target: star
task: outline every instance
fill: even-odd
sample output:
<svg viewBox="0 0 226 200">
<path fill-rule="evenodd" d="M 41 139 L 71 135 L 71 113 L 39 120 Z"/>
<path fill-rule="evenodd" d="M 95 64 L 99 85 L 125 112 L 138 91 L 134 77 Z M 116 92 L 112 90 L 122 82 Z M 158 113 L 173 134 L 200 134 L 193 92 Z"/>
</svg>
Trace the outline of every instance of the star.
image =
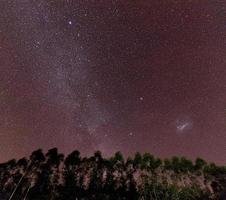
<svg viewBox="0 0 226 200">
<path fill-rule="evenodd" d="M 133 132 L 131 132 L 127 135 L 132 136 L 133 136 Z"/>
</svg>

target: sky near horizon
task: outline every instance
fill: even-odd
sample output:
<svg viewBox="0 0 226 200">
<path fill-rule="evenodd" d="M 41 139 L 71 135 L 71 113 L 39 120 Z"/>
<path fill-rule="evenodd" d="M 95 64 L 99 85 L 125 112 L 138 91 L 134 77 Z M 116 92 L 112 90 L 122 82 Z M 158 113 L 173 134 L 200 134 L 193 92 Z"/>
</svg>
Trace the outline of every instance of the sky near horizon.
<svg viewBox="0 0 226 200">
<path fill-rule="evenodd" d="M 61 152 L 68 153 L 76 148 L 86 155 L 96 150 L 100 150 L 107 156 L 117 151 L 122 151 L 126 156 L 138 151 L 145 152 L 150 152 L 157 156 L 163 157 L 175 155 L 182 155 L 192 158 L 200 156 L 205 159 L 226 165 L 226 0 L 208 0 L 132 0 L 125 1 L 119 0 L 16 0 L 0 0 L 0 7 L 0 162 L 29 155 L 34 150 L 38 148 L 45 150 L 57 146 Z"/>
</svg>

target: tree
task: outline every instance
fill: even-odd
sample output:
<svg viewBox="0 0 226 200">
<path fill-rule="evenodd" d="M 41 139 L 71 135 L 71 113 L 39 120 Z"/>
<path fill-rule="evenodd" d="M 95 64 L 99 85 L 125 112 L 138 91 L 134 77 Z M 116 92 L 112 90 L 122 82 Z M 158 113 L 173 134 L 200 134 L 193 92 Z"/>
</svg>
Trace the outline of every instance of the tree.
<svg viewBox="0 0 226 200">
<path fill-rule="evenodd" d="M 48 188 L 50 195 L 50 199 L 55 199 L 59 194 L 57 193 L 57 189 L 59 182 L 59 176 L 60 170 L 59 172 L 59 167 L 61 163 L 64 159 L 64 155 L 63 154 L 59 154 L 57 148 L 53 148 L 48 151 L 46 155 L 47 158 L 46 169 L 45 169 L 47 173 L 46 177 L 46 181 L 47 185 L 52 186 L 50 189 L 50 187 Z"/>
<path fill-rule="evenodd" d="M 207 164 L 206 161 L 205 161 L 202 159 L 198 157 L 197 159 L 196 157 L 195 163 L 195 167 L 194 165 L 195 170 L 202 170 L 205 165 Z"/>
<path fill-rule="evenodd" d="M 177 173 L 179 173 L 181 169 L 180 163 L 180 159 L 178 157 L 174 156 L 174 158 L 173 156 L 171 161 L 173 170 Z"/>
<path fill-rule="evenodd" d="M 79 168 L 81 164 L 81 161 L 80 152 L 76 150 L 67 156 L 64 162 L 63 179 L 63 183 L 64 185 L 60 187 L 60 199 L 64 199 L 73 200 L 80 197 L 82 192 L 81 185 L 79 187 L 78 176 L 80 170 Z"/>
<path fill-rule="evenodd" d="M 189 160 L 184 157 L 183 156 L 180 160 L 180 170 L 184 173 L 190 172 L 193 171 L 194 167 L 192 161 Z"/>
<path fill-rule="evenodd" d="M 139 168 L 141 166 L 142 162 L 142 155 L 138 152 L 137 151 L 134 157 L 134 161 L 133 159 L 134 166 L 135 168 Z"/>
<path fill-rule="evenodd" d="M 74 151 L 67 156 L 65 160 L 63 155 L 58 152 L 57 148 L 52 148 L 44 155 L 41 149 L 33 151 L 29 159 L 23 158 L 17 161 L 13 160 L 0 164 L 0 200 L 12 199 L 37 200 L 104 200 L 148 200 L 157 199 L 194 200 L 215 199 L 219 199 L 224 195 L 226 186 L 226 166 L 218 166 L 213 163 L 208 164 L 200 158 L 196 159 L 195 164 L 184 157 L 174 157 L 171 159 L 165 159 L 163 164 L 161 160 L 148 153 L 142 154 L 136 153 L 133 159 L 129 158 L 125 162 L 121 152 L 117 152 L 109 159 L 103 158 L 101 151 L 96 151 L 92 157 L 81 157 L 79 151 Z M 197 181 L 204 178 L 211 184 L 214 194 L 209 193 L 207 184 L 201 184 Z M 199 177 L 196 172 L 200 172 L 203 176 Z"/>
</svg>

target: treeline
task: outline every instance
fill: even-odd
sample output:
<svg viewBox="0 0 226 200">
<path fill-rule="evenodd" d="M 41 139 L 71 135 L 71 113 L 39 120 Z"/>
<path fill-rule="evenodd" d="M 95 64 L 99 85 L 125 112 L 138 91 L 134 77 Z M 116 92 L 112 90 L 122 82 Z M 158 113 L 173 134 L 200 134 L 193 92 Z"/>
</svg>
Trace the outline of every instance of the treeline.
<svg viewBox="0 0 226 200">
<path fill-rule="evenodd" d="M 217 166 L 213 163 L 208 163 L 199 157 L 193 162 L 183 157 L 173 157 L 170 159 L 161 160 L 148 153 L 142 154 L 138 153 L 132 158 L 124 159 L 120 151 L 110 158 L 103 158 L 101 152 L 97 151 L 90 157 L 81 157 L 79 151 L 74 151 L 66 157 L 62 154 L 58 152 L 57 148 L 52 148 L 45 155 L 40 149 L 33 152 L 29 158 L 23 158 L 19 160 L 11 160 L 5 163 L 0 164 L 0 199 L 3 200 L 64 200 L 185 200 L 224 199 L 224 193 L 226 190 L 226 167 L 222 166 Z"/>
</svg>

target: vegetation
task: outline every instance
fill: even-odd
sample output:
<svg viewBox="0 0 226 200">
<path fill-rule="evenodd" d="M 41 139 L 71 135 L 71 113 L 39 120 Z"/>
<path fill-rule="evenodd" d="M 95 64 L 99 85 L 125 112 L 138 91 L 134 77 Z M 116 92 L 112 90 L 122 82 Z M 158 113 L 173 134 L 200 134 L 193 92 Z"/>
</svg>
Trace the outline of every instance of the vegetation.
<svg viewBox="0 0 226 200">
<path fill-rule="evenodd" d="M 191 200 L 224 199 L 224 194 L 226 186 L 226 167 L 221 166 L 217 166 L 213 163 L 209 164 L 200 158 L 193 162 L 183 157 L 174 157 L 170 159 L 161 160 L 148 153 L 142 154 L 136 153 L 134 158 L 129 158 L 125 160 L 120 152 L 115 153 L 113 157 L 107 159 L 102 157 L 101 152 L 97 151 L 90 157 L 81 157 L 79 151 L 74 151 L 65 158 L 63 154 L 60 154 L 56 148 L 52 148 L 45 155 L 40 149 L 32 153 L 28 160 L 26 157 L 19 160 L 11 160 L 5 163 L 0 164 L 0 200 L 7 200 L 21 199 L 26 200 Z"/>
</svg>

